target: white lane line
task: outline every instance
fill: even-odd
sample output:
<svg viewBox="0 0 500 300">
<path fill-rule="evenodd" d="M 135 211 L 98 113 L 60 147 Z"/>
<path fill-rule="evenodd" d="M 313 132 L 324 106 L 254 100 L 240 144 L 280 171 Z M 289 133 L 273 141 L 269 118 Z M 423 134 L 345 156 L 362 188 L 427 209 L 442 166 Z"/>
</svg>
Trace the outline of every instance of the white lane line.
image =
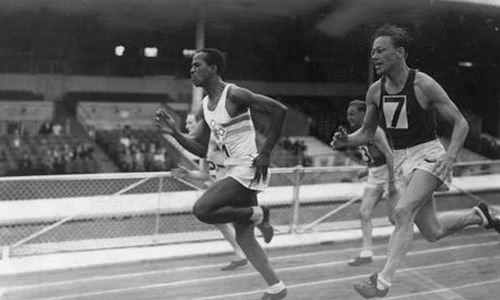
<svg viewBox="0 0 500 300">
<path fill-rule="evenodd" d="M 80 298 L 86 298 L 96 296 L 121 293 L 131 291 L 136 291 L 149 289 L 162 288 L 186 284 L 198 284 L 204 282 L 208 282 L 220 280 L 230 280 L 237 278 L 253 276 L 257 276 L 259 273 L 254 272 L 252 273 L 247 273 L 237 274 L 207 278 L 187 280 L 167 283 L 163 283 L 133 287 L 114 289 L 92 292 L 74 294 L 45 298 L 40 298 L 37 300 L 56 300 Z M 451 266 L 455 265 L 494 259 L 500 258 L 500 256 L 493 257 L 486 257 L 439 264 L 403 269 L 398 272 L 406 272 L 409 270 L 421 270 L 439 267 Z M 310 265 L 291 267 L 277 269 L 276 272 L 282 272 L 302 270 L 323 267 L 328 267 L 340 264 L 346 264 L 343 260 L 342 262 L 337 262 L 321 263 Z M 367 277 L 364 275 L 360 275 L 358 276 L 334 279 L 332 280 L 320 281 L 320 283 L 324 283 L 349 280 Z M 218 295 L 213 298 L 199 298 L 202 299 L 216 299 L 228 297 L 227 295 Z M 418 252 L 414 252 L 413 255 L 422 254 L 427 254 L 427 251 L 422 251 Z M 386 256 L 376 256 L 375 259 L 381 259 Z M 492 244 L 498 244 L 498 242 L 486 243 L 481 245 Z M 262 292 L 263 291 L 251 291 L 250 294 Z M 292 285 L 288 287 L 294 287 L 300 285 Z M 443 251 L 450 251 L 447 249 L 443 248 Z M 234 295 L 240 295 L 240 293 Z"/>
<path fill-rule="evenodd" d="M 9 291 L 15 291 L 35 289 L 46 288 L 56 286 L 71 285 L 88 282 L 111 280 L 119 280 L 128 278 L 166 274 L 191 271 L 196 271 L 215 268 L 219 268 L 225 264 L 209 264 L 209 265 L 185 267 L 170 269 L 165 269 L 153 271 L 137 272 L 122 274 L 115 274 L 68 280 L 56 281 L 43 283 L 20 285 L 9 287 Z M 361 248 L 357 248 L 341 249 L 321 251 L 312 252 L 297 254 L 286 255 L 270 258 L 271 261 L 281 260 L 295 258 L 299 258 L 323 255 L 345 253 L 352 253 L 359 252 Z M 441 248 L 430 249 L 428 253 L 437 252 L 448 250 L 461 249 L 482 245 L 489 246 L 490 242 L 486 244 L 473 244 L 456 246 Z M 374 247 L 374 250 L 379 249 L 384 249 L 387 247 L 385 244 Z M 449 241 L 461 240 L 465 237 L 455 237 L 448 240 Z M 478 234 L 476 237 L 490 235 L 488 234 Z M 418 252 L 411 252 L 407 255 L 412 255 L 412 253 L 420 253 Z M 342 260 L 339 264 L 345 263 Z M 422 241 L 423 244 L 428 242 Z M 385 259 L 385 256 L 380 257 Z M 378 257 L 374 257 L 375 260 Z"/>
<path fill-rule="evenodd" d="M 225 263 L 219 264 L 211 264 L 200 266 L 196 266 L 182 267 L 170 269 L 164 269 L 153 271 L 137 272 L 122 274 L 115 274 L 68 280 L 56 281 L 43 283 L 20 285 L 11 287 L 10 290 L 26 290 L 54 286 L 71 285 L 77 283 L 79 283 L 108 280 L 115 280 L 127 278 L 176 273 L 180 272 L 197 271 L 208 269 L 217 269 L 225 265 Z M 270 257 L 271 261 L 283 260 L 287 259 L 326 255 L 330 254 L 332 255 L 340 253 L 355 253 L 360 251 L 359 247 L 356 248 L 342 249 L 319 251 L 297 254 L 286 255 L 274 257 Z M 373 246 L 374 250 L 383 249 L 387 247 L 386 245 Z"/>
<path fill-rule="evenodd" d="M 386 300 L 391 300 L 409 298 L 416 296 L 421 296 L 439 293 L 446 292 L 450 290 L 459 290 L 483 285 L 487 285 L 496 283 L 500 283 L 500 278 L 498 279 L 476 282 L 458 286 L 447 288 L 437 289 L 423 292 L 404 294 L 386 298 Z"/>
<path fill-rule="evenodd" d="M 468 299 L 457 293 L 451 289 L 447 288 L 444 286 L 416 271 L 412 270 L 411 272 L 412 280 L 414 281 L 428 290 L 443 290 L 443 293 L 438 293 L 437 296 L 442 299 L 461 300 L 466 300 Z"/>
<path fill-rule="evenodd" d="M 405 268 L 397 271 L 398 273 L 413 272 L 417 270 L 450 267 L 463 264 L 476 263 L 483 261 L 489 261 L 495 259 L 500 259 L 499 255 L 494 257 L 478 258 L 453 262 L 425 266 L 412 268 Z M 295 284 L 286 286 L 288 290 L 297 288 L 328 284 L 361 279 L 366 279 L 368 275 L 364 274 L 354 276 L 339 278 Z M 194 300 L 210 300 L 232 298 L 238 298 L 240 297 L 263 293 L 263 290 L 254 290 L 252 291 L 212 296 L 193 299 Z M 443 289 L 421 292 L 423 294 L 429 294 L 438 292 L 442 292 L 449 289 L 448 287 Z M 397 296 L 393 298 L 387 298 L 387 300 L 392 299 L 397 299 L 402 296 L 406 297 L 415 295 L 419 293 L 411 293 L 403 295 Z M 491 281 L 477 283 L 476 285 L 493 283 Z M 467 284 L 459 287 L 473 286 L 475 284 Z M 499 281 L 500 279 L 493 280 L 493 282 Z M 38 299 L 41 300 L 53 300 L 51 299 Z"/>
</svg>

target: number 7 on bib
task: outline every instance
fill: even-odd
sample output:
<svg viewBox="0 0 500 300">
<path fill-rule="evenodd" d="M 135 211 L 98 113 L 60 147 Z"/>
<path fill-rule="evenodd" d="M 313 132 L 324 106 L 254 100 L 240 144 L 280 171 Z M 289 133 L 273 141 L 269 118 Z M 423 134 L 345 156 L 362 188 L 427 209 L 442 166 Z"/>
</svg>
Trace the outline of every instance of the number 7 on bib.
<svg viewBox="0 0 500 300">
<path fill-rule="evenodd" d="M 406 95 L 398 95 L 392 96 L 383 96 L 383 111 L 386 123 L 386 128 L 395 129 L 408 129 L 407 101 Z"/>
</svg>

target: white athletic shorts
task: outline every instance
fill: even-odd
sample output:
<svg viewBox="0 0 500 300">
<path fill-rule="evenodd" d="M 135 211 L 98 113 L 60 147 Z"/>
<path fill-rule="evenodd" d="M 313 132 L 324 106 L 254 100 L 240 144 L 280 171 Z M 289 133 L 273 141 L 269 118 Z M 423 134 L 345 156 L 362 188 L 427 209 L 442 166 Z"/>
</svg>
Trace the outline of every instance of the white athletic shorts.
<svg viewBox="0 0 500 300">
<path fill-rule="evenodd" d="M 436 163 L 445 159 L 446 151 L 442 144 L 437 140 L 433 140 L 406 149 L 394 150 L 394 161 L 395 175 L 398 186 L 404 188 L 408 185 L 410 179 L 414 171 L 417 169 L 425 171 L 437 177 L 442 183 L 440 187 L 438 187 L 437 191 L 448 191 L 452 180 L 451 171 L 448 177 L 445 172 L 439 174 L 435 172 Z"/>
<path fill-rule="evenodd" d="M 382 165 L 368 168 L 368 175 L 365 187 L 380 190 L 382 193 L 386 189 L 388 182 L 388 171 L 387 166 L 388 165 L 384 164 Z"/>
<path fill-rule="evenodd" d="M 261 178 L 260 182 L 252 182 L 255 175 L 255 168 L 251 167 L 251 165 L 230 165 L 226 167 L 226 172 L 225 176 L 232 177 L 245 187 L 252 190 L 263 191 L 267 188 L 270 178 L 271 174 L 269 168 L 268 171 L 267 177 L 265 181 Z"/>
</svg>

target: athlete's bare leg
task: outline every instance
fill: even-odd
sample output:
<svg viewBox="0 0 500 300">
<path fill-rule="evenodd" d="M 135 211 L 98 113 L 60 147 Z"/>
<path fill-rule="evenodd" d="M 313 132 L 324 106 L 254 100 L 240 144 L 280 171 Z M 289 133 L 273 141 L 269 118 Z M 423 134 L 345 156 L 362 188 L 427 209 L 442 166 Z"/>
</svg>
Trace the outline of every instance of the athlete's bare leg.
<svg viewBox="0 0 500 300">
<path fill-rule="evenodd" d="M 270 264 L 267 256 L 260 245 L 257 241 L 254 234 L 255 226 L 252 222 L 248 221 L 241 221 L 239 222 L 235 222 L 234 224 L 236 232 L 236 239 L 238 243 L 245 253 L 248 259 L 254 267 L 263 277 L 269 286 L 273 285 L 279 282 L 279 280 L 276 275 Z"/>
<path fill-rule="evenodd" d="M 252 204 L 249 203 L 249 199 L 252 199 L 257 192 L 246 188 L 230 176 L 214 183 L 198 200 L 194 205 L 193 212 L 200 221 L 210 224 L 216 224 L 227 223 L 250 220 L 252 213 Z"/>
<path fill-rule="evenodd" d="M 236 240 L 248 259 L 258 272 L 263 276 L 269 287 L 264 295 L 263 299 L 281 299 L 286 296 L 286 289 L 284 284 L 277 277 L 269 262 L 267 256 L 255 238 L 255 223 L 251 219 L 253 212 L 252 206 L 257 206 L 257 192 L 246 188 L 233 178 L 229 177 L 216 182 L 216 183 L 209 188 L 195 204 L 193 211 L 197 218 L 203 222 L 212 224 L 233 222 L 236 233 Z"/>
<path fill-rule="evenodd" d="M 235 261 L 239 261 L 247 259 L 243 251 L 238 244 L 235 237 L 235 230 L 232 224 L 228 223 L 224 223 L 226 224 L 217 224 L 215 225 L 219 230 L 227 241 L 229 242 L 232 247 L 234 251 L 235 257 Z"/>
<path fill-rule="evenodd" d="M 460 229 L 466 226 L 476 224 L 481 224 L 481 218 L 474 211 L 463 213 L 449 212 L 438 215 L 436 211 L 433 195 L 433 193 L 441 183 L 436 177 L 425 171 L 419 170 L 415 170 L 409 184 L 400 200 L 396 206 L 395 229 L 390 238 L 388 248 L 388 257 L 384 269 L 379 273 L 379 277 L 389 282 L 391 281 L 396 271 L 408 252 L 413 240 L 413 226 L 414 222 L 418 225 L 421 232 L 425 238 L 431 241 L 435 241 Z"/>
<path fill-rule="evenodd" d="M 366 187 L 364 191 L 359 210 L 359 215 L 361 223 L 362 237 L 362 250 L 358 256 L 349 260 L 347 265 L 354 267 L 373 262 L 372 261 L 373 254 L 372 247 L 372 233 L 373 229 L 372 218 L 373 210 L 379 201 L 384 191 L 375 187 Z"/>
<path fill-rule="evenodd" d="M 375 207 L 380 200 L 382 196 L 383 191 L 375 188 L 369 187 L 365 189 L 363 197 L 361 203 L 359 213 L 361 224 L 362 233 L 363 237 L 362 250 L 368 252 L 372 251 L 372 233 L 373 229 L 372 218 L 373 211 Z"/>
<path fill-rule="evenodd" d="M 413 238 L 413 233 L 414 219 L 418 211 L 426 202 L 430 200 L 433 193 L 440 183 L 438 179 L 430 173 L 419 170 L 415 170 L 409 183 L 397 204 L 395 210 L 395 228 L 390 238 L 388 246 L 388 256 L 387 261 L 383 269 L 379 274 L 379 279 L 382 278 L 390 282 L 397 269 L 404 259 L 410 248 Z"/>
<path fill-rule="evenodd" d="M 431 200 L 424 204 L 418 213 L 415 218 L 415 223 L 418 227 L 422 235 L 430 242 L 434 242 L 463 228 L 472 225 L 482 225 L 482 218 L 472 209 L 466 212 L 448 212 L 438 213 L 435 206 L 435 200 L 433 196 Z"/>
</svg>

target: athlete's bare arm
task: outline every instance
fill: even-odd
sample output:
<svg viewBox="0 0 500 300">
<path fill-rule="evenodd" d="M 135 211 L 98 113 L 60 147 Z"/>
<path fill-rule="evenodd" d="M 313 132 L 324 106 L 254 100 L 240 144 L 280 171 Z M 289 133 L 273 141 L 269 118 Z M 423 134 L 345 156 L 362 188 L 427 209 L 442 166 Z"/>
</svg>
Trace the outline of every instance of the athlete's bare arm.
<svg viewBox="0 0 500 300">
<path fill-rule="evenodd" d="M 209 127 L 204 120 L 198 123 L 198 125 L 194 132 L 194 136 L 189 136 L 182 133 L 178 130 L 175 120 L 165 109 L 159 109 L 156 115 L 156 121 L 157 125 L 164 135 L 165 134 L 172 135 L 185 149 L 194 154 L 200 157 L 205 157 L 208 149 L 208 144 L 211 132 Z M 202 110 L 202 107 L 199 108 Z"/>
<path fill-rule="evenodd" d="M 262 174 L 264 181 L 267 177 L 267 170 L 269 166 L 271 152 L 278 140 L 281 134 L 287 110 L 285 106 L 277 101 L 266 96 L 255 93 L 243 88 L 236 87 L 230 90 L 230 101 L 234 104 L 240 107 L 246 107 L 251 110 L 260 111 L 269 117 L 270 122 L 266 139 L 261 149 L 259 149 L 259 155 L 254 161 L 254 165 L 256 169 L 255 180 L 259 180 Z"/>
<path fill-rule="evenodd" d="M 419 102 L 425 109 L 435 109 L 441 117 L 453 126 L 452 136 L 447 151 L 447 163 L 450 168 L 457 156 L 463 146 L 469 130 L 468 124 L 464 117 L 456 106 L 449 97 L 443 88 L 433 78 L 422 72 L 418 72 L 415 81 L 415 91 Z"/>
<path fill-rule="evenodd" d="M 383 153 L 385 157 L 388 170 L 389 189 L 394 188 L 395 177 L 394 174 L 394 161 L 393 154 L 392 150 L 389 145 L 385 134 L 383 130 L 379 127 L 378 127 L 375 134 L 373 141 L 374 145 Z"/>
</svg>

